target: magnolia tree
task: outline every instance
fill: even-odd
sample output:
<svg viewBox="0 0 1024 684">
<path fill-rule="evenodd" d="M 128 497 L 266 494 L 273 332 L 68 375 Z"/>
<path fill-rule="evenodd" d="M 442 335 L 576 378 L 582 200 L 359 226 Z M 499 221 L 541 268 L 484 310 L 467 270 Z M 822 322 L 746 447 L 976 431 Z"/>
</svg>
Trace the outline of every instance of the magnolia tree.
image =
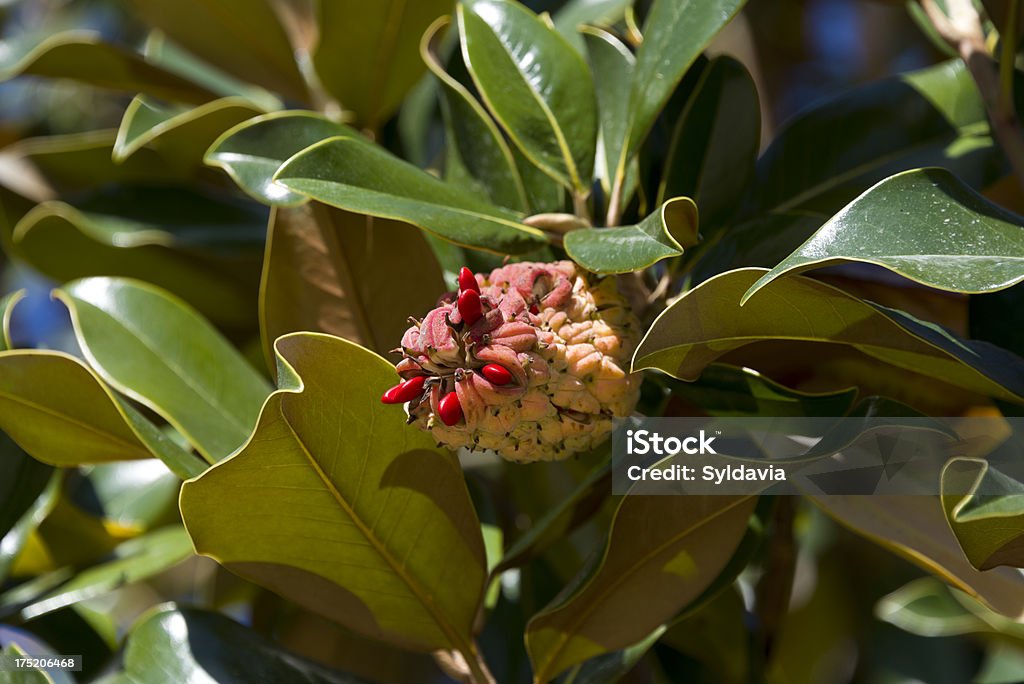
<svg viewBox="0 0 1024 684">
<path fill-rule="evenodd" d="M 745 63 L 707 47 L 741 9 L 743 0 L 572 0 L 541 14 L 514 0 L 327 1 L 251 0 L 125 0 L 137 48 L 78 30 L 13 36 L 1 54 L 3 77 L 72 80 L 99 112 L 134 94 L 116 129 L 27 138 L 6 133 L 0 170 L 3 245 L 9 265 L 53 280 L 55 305 L 13 289 L 0 303 L 0 615 L 6 656 L 82 654 L 84 670 L 45 681 L 164 682 L 512 682 L 843 681 L 880 681 L 902 654 L 951 681 L 1018 681 L 1024 657 L 1024 484 L 974 458 L 951 461 L 935 496 L 613 496 L 609 439 L 614 419 L 632 416 L 844 417 L 1019 416 L 1024 402 L 1024 222 L 997 201 L 1019 204 L 1024 144 L 1015 106 L 1017 1 L 993 19 L 967 0 L 910 4 L 910 12 L 947 60 L 855 89 L 805 110 L 763 141 L 758 89 Z M 20 335 L 31 316 L 57 310 L 69 338 Z M 999 485 L 983 497 L 941 488 L 950 472 Z"/>
</svg>

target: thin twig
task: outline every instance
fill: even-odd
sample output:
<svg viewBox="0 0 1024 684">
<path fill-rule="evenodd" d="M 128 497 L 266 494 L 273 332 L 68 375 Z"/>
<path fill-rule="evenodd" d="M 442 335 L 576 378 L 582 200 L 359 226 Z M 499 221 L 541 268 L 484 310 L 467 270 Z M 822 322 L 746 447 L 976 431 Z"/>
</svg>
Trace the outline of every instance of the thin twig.
<svg viewBox="0 0 1024 684">
<path fill-rule="evenodd" d="M 948 15 L 932 0 L 921 0 L 921 5 L 936 30 L 958 53 L 967 66 L 977 86 L 990 118 L 992 131 L 1007 158 L 1020 185 L 1024 189 L 1024 138 L 1020 121 L 1011 102 L 1008 108 L 1004 103 L 998 68 L 986 45 L 981 17 L 971 0 L 946 0 Z"/>
<path fill-rule="evenodd" d="M 1000 79 L 1000 89 L 1001 113 L 1013 115 L 1015 108 L 1014 88 L 1019 0 L 1009 0 L 1005 25 L 1001 34 Z"/>
</svg>

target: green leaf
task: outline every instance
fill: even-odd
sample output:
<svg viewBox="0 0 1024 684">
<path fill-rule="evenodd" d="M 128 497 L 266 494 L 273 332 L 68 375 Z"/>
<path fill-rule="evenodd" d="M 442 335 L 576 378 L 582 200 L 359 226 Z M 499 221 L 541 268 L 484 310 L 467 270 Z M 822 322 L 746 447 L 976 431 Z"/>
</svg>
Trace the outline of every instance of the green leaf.
<svg viewBox="0 0 1024 684">
<path fill-rule="evenodd" d="M 55 684 L 53 680 L 45 669 L 33 667 L 15 671 L 9 671 L 5 668 L 0 674 L 0 684 Z M 6 662 L 13 658 L 35 657 L 35 654 L 30 655 L 17 644 L 12 642 L 3 648 L 2 653 Z"/>
<path fill-rule="evenodd" d="M 301 207 L 276 209 L 270 227 L 260 298 L 262 334 L 267 355 L 273 368 L 272 342 L 282 335 L 300 331 L 323 332 L 342 337 L 384 354 L 398 345 L 409 323 L 399 312 L 416 315 L 431 309 L 445 288 L 440 267 L 431 254 L 423 232 L 408 224 L 346 212 L 315 202 Z"/>
<path fill-rule="evenodd" d="M 258 215 L 190 193 L 127 189 L 122 193 L 96 199 L 96 212 L 83 212 L 61 201 L 43 202 L 27 213 L 16 225 L 10 237 L 10 251 L 43 274 L 60 282 L 91 276 L 115 276 L 141 279 L 163 288 L 193 304 L 205 316 L 224 326 L 241 328 L 253 321 L 251 298 L 255 288 L 248 288 L 239 273 L 239 236 L 262 242 L 264 229 Z M 232 257 L 222 259 L 217 252 L 215 241 L 232 244 Z M 146 222 L 136 219 L 147 212 L 153 215 Z"/>
<path fill-rule="evenodd" d="M 13 349 L 10 330 L 11 317 L 15 306 L 26 294 L 26 290 L 19 290 L 10 294 L 0 297 L 0 351 L 4 351 Z"/>
<path fill-rule="evenodd" d="M 355 113 L 357 122 L 363 127 L 377 129 L 395 112 L 408 92 L 422 75 L 425 68 L 418 51 L 420 38 L 431 23 L 439 17 L 450 13 L 454 4 L 453 0 L 379 0 L 372 2 L 357 0 L 319 0 L 317 6 L 319 41 L 313 55 L 313 63 L 321 83 L 340 103 L 344 109 Z"/>
<path fill-rule="evenodd" d="M 875 607 L 875 615 L 881 620 L 913 634 L 928 637 L 954 636 L 991 631 L 989 625 L 979 617 L 965 608 L 946 585 L 931 577 L 927 577 L 913 581 L 882 598 Z"/>
<path fill-rule="evenodd" d="M 543 231 L 520 224 L 516 213 L 494 206 L 399 159 L 384 150 L 353 138 L 337 137 L 319 143 L 290 159 L 278 172 L 274 180 L 289 189 L 330 205 L 353 212 L 408 222 L 454 243 L 497 253 L 518 254 L 546 245 Z"/>
<path fill-rule="evenodd" d="M 718 275 L 686 293 L 657 318 L 634 356 L 633 369 L 658 368 L 678 379 L 695 380 L 707 365 L 721 358 L 733 364 L 741 363 L 745 352 L 756 354 L 756 342 L 770 341 L 811 342 L 852 348 L 870 357 L 879 367 L 892 366 L 941 380 L 954 387 L 1015 402 L 1024 397 L 1024 369 L 1017 357 L 987 343 L 961 340 L 936 325 L 920 321 L 907 314 L 868 303 L 831 286 L 800 276 L 781 280 L 755 300 L 740 308 L 739 302 L 743 292 L 765 271 L 761 269 L 742 269 Z M 776 352 L 771 360 L 806 368 L 808 361 L 805 356 L 789 360 Z"/>
<path fill-rule="evenodd" d="M 743 297 L 742 303 L 780 276 L 840 263 L 862 262 L 881 266 L 907 278 L 935 288 L 962 293 L 985 293 L 1007 288 L 1024 280 L 1024 228 L 1020 218 L 990 202 L 943 169 L 925 169 L 900 173 L 876 184 L 835 215 L 794 252 L 757 281 Z"/>
<path fill-rule="evenodd" d="M 137 96 L 130 103 L 122 119 L 113 150 L 113 157 L 116 162 L 122 162 L 144 146 L 153 147 L 169 162 L 185 165 L 200 164 L 207 149 L 222 133 L 236 125 L 264 111 L 247 99 L 239 97 L 222 98 L 194 108 L 164 105 L 144 96 Z"/>
<path fill-rule="evenodd" d="M 357 138 L 359 134 L 353 129 L 330 120 L 317 113 L 305 111 L 282 111 L 255 117 L 226 131 L 210 146 L 205 158 L 207 164 L 223 169 L 249 195 L 266 204 L 281 206 L 292 206 L 307 202 L 305 196 L 290 192 L 282 186 L 273 182 L 273 177 L 284 163 L 295 154 L 325 139 L 337 136 L 347 136 Z"/>
<path fill-rule="evenodd" d="M 553 15 L 552 20 L 555 27 L 581 54 L 585 54 L 585 35 L 581 37 L 581 33 L 587 33 L 583 29 L 583 25 L 596 26 L 610 26 L 622 19 L 626 11 L 631 5 L 631 0 L 569 0 Z"/>
<path fill-rule="evenodd" d="M 28 455 L 6 433 L 0 432 L 0 540 L 4 539 L 33 506 L 51 480 L 54 472 L 53 468 L 42 463 Z M 6 544 L 0 544 L 0 553 L 6 552 Z"/>
<path fill-rule="evenodd" d="M 1016 684 L 1019 680 L 1020 674 L 1024 669 L 1024 649 L 1017 645 L 995 641 L 988 645 L 983 666 L 973 679 L 971 684 Z"/>
<path fill-rule="evenodd" d="M 1001 472 L 984 458 L 953 458 L 944 466 L 942 474 L 942 502 L 951 528 L 972 565 L 981 570 L 987 570 L 999 566 L 1024 567 L 1024 484 Z"/>
<path fill-rule="evenodd" d="M 61 352 L 40 350 L 0 351 L 0 427 L 27 452 L 44 463 L 61 466 L 158 457 L 182 477 L 189 477 L 201 472 L 203 464 L 177 446 L 139 413 L 114 395 L 87 366 L 77 359 Z"/>
<path fill-rule="evenodd" d="M 448 25 L 448 21 L 436 23 L 424 38 L 422 56 L 428 67 L 441 85 L 441 101 L 446 133 L 446 180 L 454 181 L 453 174 L 462 171 L 495 204 L 524 212 L 529 210 L 529 200 L 512 151 L 497 126 L 460 78 L 468 76 L 460 54 L 456 50 L 452 56 L 450 68 L 454 73 L 449 74 L 439 57 L 442 29 Z"/>
<path fill-rule="evenodd" d="M 96 87 L 133 93 L 142 92 L 167 100 L 200 103 L 216 98 L 214 94 L 201 86 L 148 62 L 140 55 L 102 41 L 97 33 L 86 31 L 68 31 L 51 36 L 40 42 L 27 40 L 7 51 L 0 61 L 0 81 L 5 81 L 20 75 L 73 80 Z"/>
<path fill-rule="evenodd" d="M 595 84 L 600 124 L 600 136 L 598 142 L 600 150 L 598 159 L 603 161 L 596 170 L 605 192 L 610 192 L 615 178 L 616 169 L 626 141 L 630 113 L 629 108 L 629 96 L 636 60 L 632 52 L 615 35 L 599 29 L 583 27 L 581 33 L 589 65 L 593 74 L 598 75 Z"/>
<path fill-rule="evenodd" d="M 698 379 L 692 382 L 680 382 L 673 379 L 658 379 L 667 385 L 673 399 L 681 399 L 692 404 L 710 416 L 761 417 L 807 416 L 832 417 L 845 415 L 852 407 L 857 395 L 856 387 L 828 393 L 813 393 L 796 391 L 773 381 L 752 369 L 713 363 L 703 369 Z"/>
<path fill-rule="evenodd" d="M 179 0 L 169 3 L 162 0 L 129 0 L 128 5 L 148 24 L 164 33 L 168 38 L 195 55 L 237 78 L 255 83 L 293 99 L 308 101 L 309 91 L 299 69 L 293 48 L 274 11 L 266 0 Z"/>
<path fill-rule="evenodd" d="M 828 217 L 869 187 L 896 172 L 928 166 L 944 166 L 974 188 L 980 188 L 1001 174 L 1002 160 L 990 137 L 986 112 L 970 74 L 960 59 L 860 87 L 811 109 L 785 125 L 757 163 L 754 212 L 803 210 Z"/>
<path fill-rule="evenodd" d="M 182 480 L 157 459 L 146 459 L 101 464 L 80 468 L 80 477 L 70 479 L 65 489 L 65 493 L 73 503 L 88 513 L 125 530 L 139 533 L 176 522 L 178 517 L 177 500 Z"/>
<path fill-rule="evenodd" d="M 78 343 L 96 371 L 116 389 L 155 411 L 183 434 L 212 464 L 233 451 L 248 438 L 269 388 L 261 376 L 232 345 L 185 303 L 157 288 L 132 280 L 96 277 L 71 282 L 53 294 L 68 306 Z"/>
<path fill-rule="evenodd" d="M 396 380 L 392 364 L 348 341 L 321 334 L 297 333 L 277 340 L 280 389 L 269 397 L 251 440 L 237 454 L 184 485 L 180 502 L 184 520 L 198 552 L 212 557 L 233 571 L 358 632 L 417 650 L 453 648 L 468 654 L 474 617 L 484 592 L 485 560 L 480 528 L 455 457 L 437 450 L 428 435 L 404 425 L 406 415 L 380 403 L 378 396 Z"/>
<path fill-rule="evenodd" d="M 696 204 L 689 198 L 679 197 L 667 201 L 659 211 L 653 213 L 637 225 L 614 228 L 588 228 L 572 231 L 564 237 L 565 250 L 572 259 L 587 269 L 600 274 L 623 273 L 642 270 L 663 259 L 680 256 L 686 248 L 697 243 L 698 220 Z"/>
<path fill-rule="evenodd" d="M 63 471 L 53 471 L 45 487 L 0 540 L 0 584 L 6 580 L 15 561 L 19 556 L 30 538 L 36 531 L 42 522 L 49 516 L 57 502 L 63 479 Z M 31 459 L 39 467 L 46 467 L 42 463 Z"/>
<path fill-rule="evenodd" d="M 695 198 L 704 226 L 719 226 L 737 210 L 747 184 L 753 178 L 754 166 L 760 146 L 760 106 L 756 87 L 751 76 L 740 62 L 728 56 L 721 56 L 712 60 L 704 71 L 682 115 L 676 124 L 658 192 L 659 202 L 668 197 L 685 196 Z"/>
<path fill-rule="evenodd" d="M 637 52 L 637 60 L 629 100 L 630 121 L 627 131 L 627 140 L 618 164 L 618 174 L 622 174 L 628 161 L 637 150 L 686 72 L 711 40 L 741 8 L 746 0 L 654 0 L 642 28 L 644 39 Z"/>
<path fill-rule="evenodd" d="M 1000 614 L 1019 621 L 1024 615 L 1024 578 L 1017 569 L 1001 568 L 981 572 L 972 567 L 965 557 L 947 523 L 938 497 L 910 496 L 825 496 L 810 498 L 827 514 L 845 527 L 918 566 L 977 599 Z"/>
<path fill-rule="evenodd" d="M 366 684 L 365 680 L 331 670 L 286 651 L 257 633 L 220 614 L 192 608 L 161 606 L 146 613 L 133 625 L 128 635 L 124 655 L 124 670 L 104 684 L 177 684 L 185 682 L 215 682 L 219 684 L 249 684 L 253 682 L 301 682 L 305 684 Z"/>
<path fill-rule="evenodd" d="M 21 607 L 19 614 L 22 619 L 32 619 L 88 599 L 107 594 L 127 584 L 144 580 L 169 569 L 193 555 L 192 546 L 186 531 L 180 525 L 172 525 L 123 542 L 113 552 L 113 559 L 81 571 L 68 581 Z"/>
<path fill-rule="evenodd" d="M 701 594 L 725 568 L 747 530 L 748 521 L 757 497 L 723 497 L 625 496 L 616 514 L 600 565 L 579 588 L 565 592 L 530 621 L 525 639 L 537 682 L 546 682 L 570 666 L 592 657 L 637 643 Z"/>
<path fill-rule="evenodd" d="M 465 0 L 457 9 L 463 58 L 483 99 L 516 144 L 531 161 L 568 188 L 584 194 L 589 191 L 594 165 L 598 124 L 594 88 L 591 75 L 582 57 L 560 34 L 523 6 L 509 0 Z"/>
</svg>

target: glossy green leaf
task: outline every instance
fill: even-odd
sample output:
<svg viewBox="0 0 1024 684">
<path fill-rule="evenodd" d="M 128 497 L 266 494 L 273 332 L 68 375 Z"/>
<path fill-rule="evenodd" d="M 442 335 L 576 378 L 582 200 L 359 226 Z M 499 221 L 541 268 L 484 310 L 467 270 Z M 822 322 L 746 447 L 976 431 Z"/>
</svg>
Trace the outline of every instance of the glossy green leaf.
<svg viewBox="0 0 1024 684">
<path fill-rule="evenodd" d="M 318 0 L 317 5 L 317 21 L 320 37 L 313 55 L 313 63 L 320 81 L 328 92 L 338 100 L 344 109 L 353 112 L 361 126 L 375 130 L 391 116 L 425 70 L 418 51 L 420 38 L 434 20 L 453 11 L 454 0 L 418 0 L 412 3 L 401 0 L 379 0 L 371 3 L 358 0 Z"/>
<path fill-rule="evenodd" d="M 81 571 L 71 579 L 20 608 L 19 614 L 22 619 L 32 619 L 88 599 L 109 593 L 127 584 L 144 580 L 167 570 L 193 555 L 191 542 L 185 530 L 179 525 L 172 525 L 123 542 L 114 549 L 112 559 Z"/>
<path fill-rule="evenodd" d="M 282 186 L 273 182 L 273 177 L 284 163 L 295 154 L 314 144 L 335 136 L 359 137 L 355 130 L 330 120 L 317 113 L 305 111 L 283 111 L 255 117 L 226 131 L 210 146 L 205 159 L 206 163 L 224 170 L 243 190 L 256 199 L 267 204 L 282 206 L 293 206 L 307 201 L 305 196 L 290 192 Z"/>
<path fill-rule="evenodd" d="M 283 334 L 301 331 L 325 332 L 361 344 L 383 355 L 397 347 L 409 323 L 394 312 L 425 312 L 432 308 L 445 288 L 440 267 L 431 254 L 423 232 L 408 224 L 346 212 L 318 203 L 310 203 L 301 207 L 276 209 L 270 226 L 260 298 L 262 333 L 267 357 L 273 367 L 272 343 Z"/>
<path fill-rule="evenodd" d="M 529 200 L 512 151 L 494 121 L 465 85 L 468 75 L 460 54 L 455 50 L 449 68 L 455 73 L 451 75 L 439 58 L 442 30 L 447 26 L 447 22 L 438 22 L 424 38 L 422 56 L 428 67 L 440 84 L 441 100 L 446 132 L 446 179 L 455 183 L 454 173 L 460 171 L 497 205 L 524 212 L 529 211 Z"/>
<path fill-rule="evenodd" d="M 644 638 L 703 592 L 725 568 L 744 535 L 757 498 L 747 497 L 723 497 L 625 496 L 616 514 L 600 565 L 579 588 L 558 598 L 530 621 L 525 638 L 533 667 L 535 681 L 545 682 L 575 664 L 602 653 L 626 647 Z"/>
<path fill-rule="evenodd" d="M 352 343 L 322 334 L 298 333 L 277 340 L 280 389 L 267 401 L 252 439 L 235 455 L 184 485 L 181 498 L 182 515 L 199 553 L 213 557 L 228 568 L 358 632 L 418 650 L 452 648 L 469 654 L 473 620 L 483 594 L 486 564 L 480 530 L 458 463 L 449 453 L 438 451 L 429 436 L 405 425 L 405 414 L 379 402 L 380 394 L 396 381 L 393 364 Z"/>
<path fill-rule="evenodd" d="M 25 295 L 25 290 L 20 290 L 10 294 L 0 297 L 0 351 L 5 351 L 13 348 L 11 337 L 11 318 L 14 308 L 17 304 Z"/>
<path fill-rule="evenodd" d="M 189 306 L 163 291 L 138 281 L 99 277 L 74 281 L 53 293 L 69 307 L 77 340 L 90 363 L 105 380 L 121 392 L 154 410 L 182 433 L 212 463 L 232 452 L 248 438 L 269 389 L 266 382 L 237 350 Z"/>
<path fill-rule="evenodd" d="M 982 571 L 1003 565 L 1024 568 L 1024 484 L 1001 472 L 987 460 L 978 458 L 955 458 L 946 463 L 942 473 L 942 502 L 951 528 L 971 563 Z"/>
<path fill-rule="evenodd" d="M 760 146 L 760 106 L 756 87 L 751 76 L 740 62 L 728 56 L 714 58 L 703 72 L 697 86 L 675 128 L 658 193 L 660 200 L 681 195 L 695 198 L 704 226 L 718 226 L 737 210 L 747 184 L 753 178 L 754 166 Z"/>
<path fill-rule="evenodd" d="M 614 228 L 589 228 L 572 231 L 565 236 L 564 243 L 566 251 L 572 259 L 590 271 L 603 274 L 632 272 L 641 270 L 663 259 L 680 256 L 686 248 L 697 243 L 698 220 L 696 204 L 690 199 L 683 196 L 670 200 L 637 225 Z"/>
<path fill-rule="evenodd" d="M 154 147 L 167 161 L 183 164 L 200 164 L 208 147 L 225 131 L 250 118 L 264 112 L 249 100 L 239 97 L 222 98 L 194 108 L 164 105 L 144 96 L 136 96 L 129 105 L 122 119 L 113 150 L 113 159 L 119 162 L 126 159 L 144 146 Z"/>
<path fill-rule="evenodd" d="M 1017 621 L 1024 617 L 1024 577 L 1017 569 L 998 568 L 984 572 L 976 570 L 968 562 L 947 523 L 938 497 L 907 496 L 825 496 L 811 498 L 824 512 L 841 524 L 972 596 L 999 613 Z"/>
<path fill-rule="evenodd" d="M 10 237 L 11 252 L 43 274 L 60 282 L 91 276 L 115 276 L 141 279 L 167 290 L 191 303 L 205 316 L 227 327 L 243 327 L 253 322 L 252 290 L 239 272 L 244 263 L 245 240 L 262 247 L 263 233 L 259 215 L 191 193 L 127 191 L 95 202 L 98 212 L 83 212 L 61 201 L 44 202 L 30 211 L 16 225 Z M 230 258 L 219 258 L 218 242 L 233 246 Z M 148 222 L 135 219 L 148 211 L 154 214 Z"/>
<path fill-rule="evenodd" d="M 40 350 L 0 351 L 0 427 L 27 452 L 44 463 L 61 466 L 158 457 L 183 478 L 202 472 L 202 463 L 177 446 L 139 413 L 114 395 L 87 366 L 77 359 L 61 352 Z"/>
<path fill-rule="evenodd" d="M 178 515 L 177 500 L 182 480 L 157 459 L 146 459 L 100 464 L 80 468 L 78 477 L 70 478 L 65 488 L 65 495 L 73 503 L 86 512 L 123 529 L 139 533 L 176 522 Z"/>
<path fill-rule="evenodd" d="M 856 387 L 827 393 L 812 393 L 793 390 L 771 380 L 752 369 L 713 363 L 703 369 L 699 377 L 694 382 L 681 382 L 671 379 L 660 380 L 666 384 L 673 400 L 679 399 L 689 403 L 711 416 L 755 417 L 760 416 L 806 416 L 833 417 L 845 415 L 852 407 L 857 395 Z"/>
<path fill-rule="evenodd" d="M 708 43 L 731 19 L 746 0 L 654 0 L 648 13 L 642 31 L 644 39 L 637 52 L 637 60 L 629 101 L 630 121 L 627 133 L 627 143 L 619 160 L 618 173 L 622 174 L 631 155 L 635 153 L 686 72 L 702 52 Z"/>
<path fill-rule="evenodd" d="M 134 93 L 141 91 L 153 96 L 169 100 L 201 103 L 213 99 L 215 95 L 203 87 L 148 62 L 140 55 L 102 41 L 96 33 L 85 31 L 70 31 L 51 36 L 41 42 L 25 41 L 6 52 L 0 60 L 0 80 L 7 80 L 21 75 L 74 80 L 91 86 Z"/>
<path fill-rule="evenodd" d="M 600 127 L 598 163 L 596 173 L 606 193 L 610 192 L 615 178 L 617 165 L 623 153 L 629 122 L 629 96 L 636 60 L 630 49 L 611 33 L 599 29 L 584 27 L 581 33 L 591 71 L 596 75 L 595 84 Z"/>
<path fill-rule="evenodd" d="M 584 59 L 560 34 L 523 6 L 509 0 L 465 0 L 457 9 L 463 58 L 483 99 L 516 144 L 536 165 L 571 189 L 581 193 L 589 192 L 594 165 L 598 125 L 593 81 Z"/>
<path fill-rule="evenodd" d="M 585 53 L 585 38 L 581 37 L 581 27 L 586 26 L 608 26 L 614 24 L 624 16 L 626 11 L 632 4 L 630 0 L 569 0 L 552 16 L 552 21 L 556 29 L 560 31 L 566 39 L 578 49 L 581 53 Z"/>
<path fill-rule="evenodd" d="M 461 245 L 498 253 L 520 254 L 547 244 L 543 232 L 519 223 L 517 213 L 490 204 L 401 160 L 384 150 L 353 138 L 337 137 L 319 143 L 290 159 L 278 172 L 274 180 L 289 189 L 330 205 L 353 212 L 412 223 L 442 238 Z"/>
<path fill-rule="evenodd" d="M 882 598 L 875 607 L 875 615 L 880 619 L 913 634 L 929 637 L 953 636 L 992 631 L 992 627 L 978 615 L 967 609 L 951 588 L 934 578 L 928 577 L 913 581 Z"/>
<path fill-rule="evenodd" d="M 785 125 L 757 163 L 754 212 L 803 210 L 828 217 L 869 187 L 896 172 L 927 166 L 942 166 L 953 172 L 971 187 L 980 188 L 1000 175 L 1003 162 L 989 135 L 985 108 L 970 75 L 960 59 L 860 87 L 812 108 Z"/>
<path fill-rule="evenodd" d="M 293 48 L 268 0 L 178 0 L 169 3 L 162 0 L 129 0 L 127 4 L 148 24 L 164 33 L 168 38 L 203 60 L 240 79 L 253 82 L 293 99 L 308 101 L 309 93 L 298 66 Z"/>
<path fill-rule="evenodd" d="M 215 682 L 219 684 L 250 684 L 254 682 L 301 682 L 305 684 L 367 684 L 364 680 L 332 670 L 284 650 L 261 635 L 220 614 L 192 608 L 161 606 L 146 613 L 132 627 L 128 635 L 124 655 L 124 670 L 104 684 L 180 684 L 186 682 Z"/>
<path fill-rule="evenodd" d="M 1019 403 L 1024 395 L 1024 368 L 1016 357 L 987 343 L 961 340 L 936 325 L 920 321 L 907 314 L 868 303 L 831 286 L 800 276 L 777 281 L 776 285 L 742 307 L 738 304 L 744 291 L 766 271 L 762 269 L 742 269 L 721 274 L 694 288 L 663 312 L 649 330 L 634 356 L 633 369 L 658 368 L 679 379 L 695 380 L 709 363 L 719 360 L 741 364 L 745 351 L 756 353 L 755 342 L 771 341 L 811 342 L 856 349 L 879 363 L 940 379 L 947 384 L 966 390 Z M 806 366 L 806 356 L 790 360 L 797 366 Z"/>
<path fill-rule="evenodd" d="M 982 293 L 1005 289 L 1024 280 L 1024 227 L 1022 219 L 983 198 L 944 169 L 926 169 L 900 173 L 876 184 L 834 216 L 794 252 L 756 282 L 743 297 L 744 302 L 780 276 L 845 262 L 862 262 L 881 266 L 910 279 L 935 288 L 964 293 Z"/>
</svg>

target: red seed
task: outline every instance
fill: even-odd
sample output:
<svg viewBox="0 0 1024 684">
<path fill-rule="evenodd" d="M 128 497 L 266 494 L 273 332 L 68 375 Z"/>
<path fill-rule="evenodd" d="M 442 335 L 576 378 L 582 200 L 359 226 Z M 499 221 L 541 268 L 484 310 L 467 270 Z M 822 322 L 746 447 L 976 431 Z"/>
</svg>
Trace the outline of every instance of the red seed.
<svg viewBox="0 0 1024 684">
<path fill-rule="evenodd" d="M 463 320 L 467 325 L 471 326 L 481 318 L 482 314 L 482 307 L 479 294 L 476 290 L 463 290 L 459 296 L 457 306 Z"/>
<path fill-rule="evenodd" d="M 416 376 L 399 384 L 385 392 L 381 399 L 382 402 L 388 404 L 398 404 L 407 402 L 419 396 L 423 391 L 426 376 Z"/>
<path fill-rule="evenodd" d="M 512 382 L 512 375 L 506 368 L 500 365 L 491 363 L 484 366 L 481 370 L 481 374 L 494 385 L 506 385 Z"/>
<path fill-rule="evenodd" d="M 459 422 L 463 416 L 463 411 L 458 397 L 456 392 L 450 392 L 439 401 L 438 408 L 438 413 L 443 423 L 448 426 L 453 426 Z"/>
<path fill-rule="evenodd" d="M 479 292 L 479 286 L 475 277 L 471 270 L 467 267 L 462 267 L 459 273 L 458 279 L 458 283 L 460 291 L 467 291 L 471 290 Z"/>
</svg>

